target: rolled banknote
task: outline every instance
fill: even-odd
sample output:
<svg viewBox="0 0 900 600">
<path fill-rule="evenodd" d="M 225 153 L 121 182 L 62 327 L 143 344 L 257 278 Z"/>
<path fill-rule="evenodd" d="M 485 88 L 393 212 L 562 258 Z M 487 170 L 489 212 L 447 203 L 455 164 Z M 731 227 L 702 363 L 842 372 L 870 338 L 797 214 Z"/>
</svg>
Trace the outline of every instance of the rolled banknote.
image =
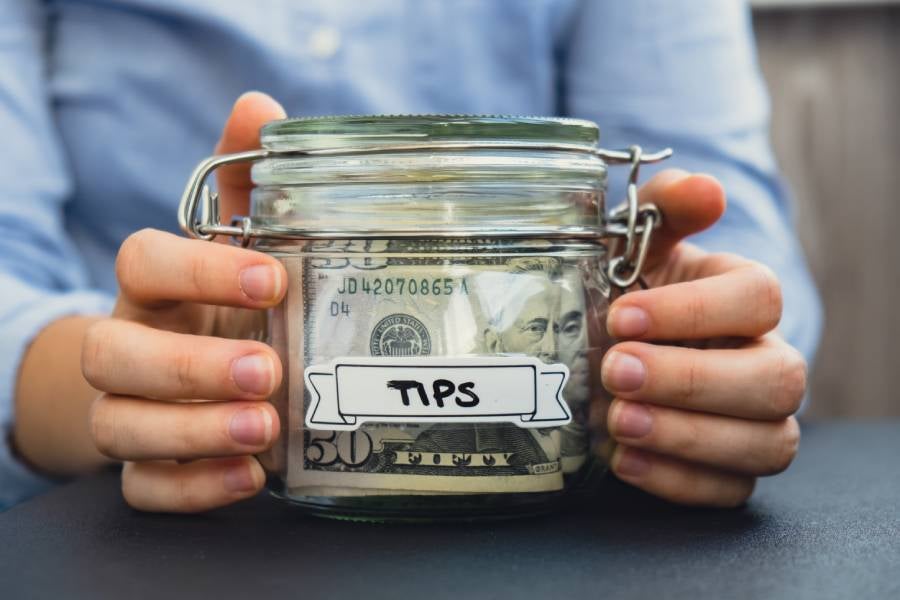
<svg viewBox="0 0 900 600">
<path fill-rule="evenodd" d="M 289 385 L 276 400 L 285 418 L 286 452 L 278 461 L 285 473 L 286 492 L 293 496 L 340 496 L 538 492 L 561 490 L 565 484 L 564 475 L 578 471 L 587 459 L 589 442 L 585 427 L 590 388 L 586 356 L 588 343 L 583 268 L 554 256 L 463 254 L 448 254 L 438 242 L 405 243 L 391 242 L 330 241 L 308 243 L 304 257 L 285 258 L 290 285 L 301 288 L 287 297 L 293 304 L 275 315 L 274 328 L 285 327 L 281 352 L 287 363 Z M 505 422 L 365 423 L 350 432 L 306 428 L 303 419 L 312 399 L 303 379 L 303 369 L 341 357 L 458 357 L 518 355 L 536 357 L 546 364 L 564 362 L 572 373 L 562 394 L 573 411 L 573 423 L 564 427 L 528 429 Z"/>
</svg>

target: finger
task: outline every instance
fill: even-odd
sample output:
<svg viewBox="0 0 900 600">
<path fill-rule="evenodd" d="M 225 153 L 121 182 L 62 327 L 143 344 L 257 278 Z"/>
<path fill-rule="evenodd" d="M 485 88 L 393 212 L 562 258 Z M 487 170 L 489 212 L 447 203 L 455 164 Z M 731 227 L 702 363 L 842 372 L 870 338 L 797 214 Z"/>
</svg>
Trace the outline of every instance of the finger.
<svg viewBox="0 0 900 600">
<path fill-rule="evenodd" d="M 743 505 L 752 493 L 755 485 L 755 478 L 729 473 L 632 448 L 618 444 L 611 461 L 611 468 L 618 478 L 632 485 L 669 501 L 685 505 L 696 506 L 731 508 Z"/>
<path fill-rule="evenodd" d="M 107 319 L 94 324 L 86 331 L 82 354 L 82 374 L 94 388 L 108 393 L 162 399 L 248 400 L 268 397 L 280 384 L 282 375 L 280 360 L 274 350 L 264 343 L 248 340 L 233 340 L 176 333 L 154 329 L 141 324 L 115 319 Z"/>
<path fill-rule="evenodd" d="M 603 385 L 611 394 L 624 399 L 749 419 L 782 420 L 798 411 L 806 390 L 807 374 L 806 363 L 801 354 L 776 335 L 771 334 L 742 348 L 702 350 L 625 341 L 613 347 L 604 358 L 601 373 Z"/>
<path fill-rule="evenodd" d="M 794 459 L 799 444 L 800 432 L 796 419 L 792 417 L 778 421 L 754 421 L 688 411 L 616 399 L 611 405 L 608 420 L 610 434 L 622 443 L 686 461 L 750 475 L 771 475 L 785 470 Z"/>
<path fill-rule="evenodd" d="M 780 320 L 782 312 L 782 298 L 780 284 L 772 271 L 760 264 L 749 262 L 741 266 L 714 276 L 628 293 L 616 300 L 610 308 L 607 320 L 607 328 L 613 337 L 654 340 L 693 340 L 720 337 L 758 337 L 774 329 Z"/>
<path fill-rule="evenodd" d="M 199 240 L 189 240 L 158 230 L 144 229 L 128 237 L 121 246 L 116 262 L 116 272 L 121 292 L 126 301 L 137 305 L 154 307 L 172 302 L 182 301 L 250 308 L 265 308 L 278 304 L 285 292 L 286 272 L 280 262 L 266 254 L 223 244 L 212 244 Z"/>
<path fill-rule="evenodd" d="M 676 169 L 669 169 L 660 172 L 645 184 L 639 192 L 639 203 L 653 203 L 659 208 L 663 216 L 662 225 L 659 230 L 654 233 L 645 268 L 651 270 L 667 257 L 674 247 L 684 238 L 704 230 L 711 226 L 721 217 L 725 210 L 726 203 L 724 190 L 719 182 L 711 176 L 702 174 L 692 174 Z"/>
<path fill-rule="evenodd" d="M 286 118 L 285 112 L 279 103 L 264 93 L 253 91 L 244 94 L 238 98 L 226 123 L 221 137 L 216 147 L 216 154 L 236 153 L 260 148 L 259 130 L 262 126 L 270 121 Z M 251 163 L 238 163 L 219 168 L 216 173 L 220 200 L 220 211 L 223 221 L 229 222 L 233 216 L 247 214 L 249 192 L 252 187 L 250 176 Z"/>
<path fill-rule="evenodd" d="M 94 442 L 100 452 L 109 457 L 120 460 L 184 459 L 243 455 L 260 452 L 270 447 L 280 430 L 278 416 L 273 406 L 267 402 L 182 403 L 163 403 L 150 400 L 118 396 L 102 395 L 93 403 L 91 413 L 91 428 Z"/>
<path fill-rule="evenodd" d="M 265 481 L 263 469 L 255 458 L 244 456 L 234 458 L 201 460 L 182 464 L 168 461 L 162 462 L 129 462 L 124 465 L 122 475 L 122 492 L 128 504 L 138 510 L 157 512 L 196 513 L 224 506 L 253 496 L 260 491 Z"/>
<path fill-rule="evenodd" d="M 607 431 L 607 419 L 612 400 L 608 396 L 608 394 L 595 393 L 590 400 L 590 406 L 588 416 L 588 427 L 597 431 Z"/>
</svg>

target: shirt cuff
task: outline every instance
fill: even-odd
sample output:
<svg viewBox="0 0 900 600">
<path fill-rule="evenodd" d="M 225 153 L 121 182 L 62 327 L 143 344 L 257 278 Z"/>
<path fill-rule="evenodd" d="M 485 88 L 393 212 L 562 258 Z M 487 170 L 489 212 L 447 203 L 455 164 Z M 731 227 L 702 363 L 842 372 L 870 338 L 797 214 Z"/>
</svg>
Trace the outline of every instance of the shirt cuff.
<svg viewBox="0 0 900 600">
<path fill-rule="evenodd" d="M 60 294 L 42 295 L 19 304 L 17 308 L 0 317 L 0 328 L 4 332 L 0 339 L 0 410 L 0 512 L 52 486 L 52 480 L 35 473 L 15 457 L 9 444 L 9 438 L 14 420 L 14 402 L 18 371 L 25 352 L 38 333 L 52 322 L 66 316 L 107 314 L 111 312 L 114 300 L 111 296 L 95 291 L 78 291 Z"/>
</svg>

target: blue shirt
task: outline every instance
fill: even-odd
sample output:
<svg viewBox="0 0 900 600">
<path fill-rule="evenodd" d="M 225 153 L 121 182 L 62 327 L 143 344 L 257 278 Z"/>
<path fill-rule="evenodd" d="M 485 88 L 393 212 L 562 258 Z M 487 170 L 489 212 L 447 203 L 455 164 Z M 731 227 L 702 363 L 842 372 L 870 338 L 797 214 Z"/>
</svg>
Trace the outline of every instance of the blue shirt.
<svg viewBox="0 0 900 600">
<path fill-rule="evenodd" d="M 591 0 L 349 0 L 226 2 L 218 0 L 0 0 L 0 260 L 0 423 L 4 440 L 14 421 L 13 400 L 17 370 L 28 343 L 49 323 L 66 315 L 108 313 L 116 290 L 113 263 L 118 246 L 129 233 L 146 226 L 176 231 L 175 209 L 191 167 L 210 153 L 236 96 L 249 89 L 263 90 L 281 101 L 291 115 L 390 113 L 465 113 L 575 116 L 599 122 L 604 147 L 618 148 L 637 142 L 650 150 L 672 145 L 678 152 L 666 165 L 713 174 L 725 183 L 730 203 L 722 222 L 694 240 L 707 249 L 737 252 L 772 266 L 784 284 L 785 310 L 782 331 L 808 358 L 814 353 L 820 329 L 820 305 L 791 225 L 790 208 L 768 145 L 768 102 L 758 69 L 747 7 L 736 0 L 632 0 L 628 2 Z M 0 440 L 0 510 L 47 485 L 12 457 L 8 446 Z M 622 197 L 624 172 L 613 175 L 612 198 Z"/>
</svg>

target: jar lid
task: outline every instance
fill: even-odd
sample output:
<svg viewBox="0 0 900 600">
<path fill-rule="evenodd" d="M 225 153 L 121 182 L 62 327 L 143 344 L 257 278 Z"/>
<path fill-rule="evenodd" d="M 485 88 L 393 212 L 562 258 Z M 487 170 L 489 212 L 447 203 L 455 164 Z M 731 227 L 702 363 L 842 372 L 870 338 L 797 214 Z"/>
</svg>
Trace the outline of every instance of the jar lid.
<svg viewBox="0 0 900 600">
<path fill-rule="evenodd" d="M 458 142 L 495 143 L 500 146 L 514 146 L 521 143 L 536 144 L 546 143 L 571 145 L 573 149 L 591 150 L 596 148 L 599 138 L 599 127 L 591 121 L 577 119 L 542 117 L 447 115 L 372 115 L 368 116 L 338 116 L 293 118 L 270 122 L 262 128 L 260 134 L 262 146 L 267 149 L 305 151 L 354 147 L 359 148 L 405 144 L 444 144 Z"/>
<path fill-rule="evenodd" d="M 610 237 L 625 237 L 625 253 L 609 262 L 611 280 L 624 289 L 634 284 L 641 270 L 653 229 L 661 220 L 656 206 L 639 207 L 637 195 L 639 165 L 658 162 L 671 156 L 671 149 L 645 155 L 638 145 L 621 151 L 598 148 L 599 128 L 590 121 L 562 118 L 450 115 L 393 115 L 297 118 L 271 122 L 260 130 L 262 149 L 210 157 L 201 162 L 190 177 L 179 208 L 179 226 L 195 238 L 212 239 L 222 234 L 237 237 L 246 246 L 254 240 L 459 239 L 478 237 L 495 238 L 584 239 L 591 242 Z M 254 161 L 250 179 L 256 184 L 250 216 L 233 217 L 230 226 L 221 222 L 217 197 L 204 182 L 217 167 Z M 353 198 L 374 204 L 383 200 L 406 212 L 426 206 L 439 208 L 442 219 L 434 221 L 434 227 L 423 227 L 420 218 L 411 226 L 397 228 L 396 218 L 383 223 L 360 219 L 359 206 L 335 201 L 337 190 L 350 191 Z M 297 219 L 299 202 L 308 202 L 325 186 L 331 187 L 318 195 L 330 206 L 349 213 L 366 227 L 310 228 L 308 214 Z M 604 199 L 607 164 L 630 164 L 626 204 L 606 216 Z M 457 215 L 468 216 L 456 208 L 471 210 L 479 226 L 470 226 Z M 518 207 L 514 215 L 493 210 Z M 379 210 L 380 216 L 397 214 Z"/>
</svg>

